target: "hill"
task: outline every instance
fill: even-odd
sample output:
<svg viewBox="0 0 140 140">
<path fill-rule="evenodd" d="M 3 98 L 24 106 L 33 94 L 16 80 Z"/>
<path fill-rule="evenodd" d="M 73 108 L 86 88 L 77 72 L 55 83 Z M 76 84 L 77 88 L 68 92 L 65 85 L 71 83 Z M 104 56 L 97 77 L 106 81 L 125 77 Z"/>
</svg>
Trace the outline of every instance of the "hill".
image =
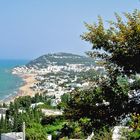
<svg viewBox="0 0 140 140">
<path fill-rule="evenodd" d="M 33 67 L 44 68 L 48 66 L 49 65 L 55 65 L 62 66 L 60 65 L 64 66 L 68 64 L 81 64 L 89 66 L 91 65 L 95 65 L 95 63 L 93 59 L 85 56 L 75 55 L 77 54 L 65 53 L 56 53 L 52 54 L 48 54 L 41 56 L 38 58 L 29 62 L 26 66 L 29 67 Z"/>
</svg>

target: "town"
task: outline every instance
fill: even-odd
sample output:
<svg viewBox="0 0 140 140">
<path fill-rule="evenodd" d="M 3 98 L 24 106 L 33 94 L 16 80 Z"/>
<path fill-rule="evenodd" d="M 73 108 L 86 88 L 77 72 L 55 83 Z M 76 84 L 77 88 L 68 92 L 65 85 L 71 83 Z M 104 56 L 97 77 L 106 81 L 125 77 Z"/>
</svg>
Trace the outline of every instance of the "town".
<svg viewBox="0 0 140 140">
<path fill-rule="evenodd" d="M 43 94 L 41 93 L 46 93 L 46 95 L 51 96 L 55 96 L 55 100 L 53 101 L 53 105 L 56 105 L 61 102 L 61 96 L 65 93 L 69 93 L 73 92 L 76 88 L 84 89 L 90 86 L 90 81 L 89 81 L 86 79 L 84 79 L 84 75 L 81 73 L 87 73 L 91 70 L 96 73 L 97 71 L 99 72 L 104 71 L 104 67 L 100 66 L 90 65 L 92 66 L 86 66 L 83 64 L 68 64 L 67 62 L 66 66 L 51 66 L 51 65 L 46 68 L 38 68 L 30 67 L 28 68 L 27 66 L 19 67 L 14 68 L 12 73 L 18 75 L 34 75 L 37 82 L 33 83 L 31 87 L 30 88 L 36 93 Z"/>
</svg>

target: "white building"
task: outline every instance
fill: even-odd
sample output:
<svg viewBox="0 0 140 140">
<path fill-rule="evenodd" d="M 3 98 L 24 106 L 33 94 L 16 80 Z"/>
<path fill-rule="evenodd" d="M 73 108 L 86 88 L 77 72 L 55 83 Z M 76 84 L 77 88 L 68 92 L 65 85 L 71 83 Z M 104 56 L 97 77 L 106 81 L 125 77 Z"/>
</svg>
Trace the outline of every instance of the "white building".
<svg viewBox="0 0 140 140">
<path fill-rule="evenodd" d="M 9 133 L 2 133 L 1 136 L 1 140 L 23 140 L 23 132 L 13 132 Z"/>
<path fill-rule="evenodd" d="M 4 119 L 6 115 L 6 112 L 7 108 L 0 108 L 0 120 L 2 116 Z"/>
</svg>

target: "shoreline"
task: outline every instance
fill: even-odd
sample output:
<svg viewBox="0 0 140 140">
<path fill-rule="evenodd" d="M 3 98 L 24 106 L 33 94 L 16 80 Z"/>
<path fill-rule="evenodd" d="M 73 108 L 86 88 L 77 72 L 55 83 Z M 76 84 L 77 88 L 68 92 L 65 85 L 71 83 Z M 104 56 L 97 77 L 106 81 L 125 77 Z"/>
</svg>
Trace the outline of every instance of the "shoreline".
<svg viewBox="0 0 140 140">
<path fill-rule="evenodd" d="M 30 88 L 31 87 L 37 82 L 36 78 L 36 74 L 15 74 L 18 76 L 23 80 L 23 84 L 19 87 L 16 94 L 9 95 L 9 96 L 1 100 L 0 99 L 0 104 L 6 103 L 4 104 L 10 104 L 10 102 L 14 102 L 15 99 L 22 96 L 29 96 L 33 97 L 37 92 Z"/>
<path fill-rule="evenodd" d="M 23 74 L 19 76 L 23 79 L 24 84 L 23 82 L 23 84 L 19 89 L 18 94 L 21 96 L 31 96 L 31 97 L 35 95 L 37 93 L 32 89 L 30 88 L 35 84 L 33 83 L 37 83 L 36 76 L 36 74 Z"/>
</svg>

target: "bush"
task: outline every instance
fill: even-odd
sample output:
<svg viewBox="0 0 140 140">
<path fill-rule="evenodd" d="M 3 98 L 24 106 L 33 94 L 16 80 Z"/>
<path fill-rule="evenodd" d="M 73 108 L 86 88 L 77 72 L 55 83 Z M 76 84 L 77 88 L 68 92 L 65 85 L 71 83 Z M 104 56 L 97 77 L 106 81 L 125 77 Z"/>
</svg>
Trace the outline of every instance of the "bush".
<svg viewBox="0 0 140 140">
<path fill-rule="evenodd" d="M 133 140 L 139 140 L 140 138 L 140 114 L 137 114 L 135 113 L 131 115 L 131 120 L 130 125 L 129 123 L 131 130 L 132 128 L 132 132 L 129 133 L 128 138 L 128 139 Z"/>
<path fill-rule="evenodd" d="M 93 140 L 111 140 L 112 138 L 112 133 L 110 129 L 103 128 L 103 129 L 98 132 L 97 131 L 92 139 Z"/>
</svg>

